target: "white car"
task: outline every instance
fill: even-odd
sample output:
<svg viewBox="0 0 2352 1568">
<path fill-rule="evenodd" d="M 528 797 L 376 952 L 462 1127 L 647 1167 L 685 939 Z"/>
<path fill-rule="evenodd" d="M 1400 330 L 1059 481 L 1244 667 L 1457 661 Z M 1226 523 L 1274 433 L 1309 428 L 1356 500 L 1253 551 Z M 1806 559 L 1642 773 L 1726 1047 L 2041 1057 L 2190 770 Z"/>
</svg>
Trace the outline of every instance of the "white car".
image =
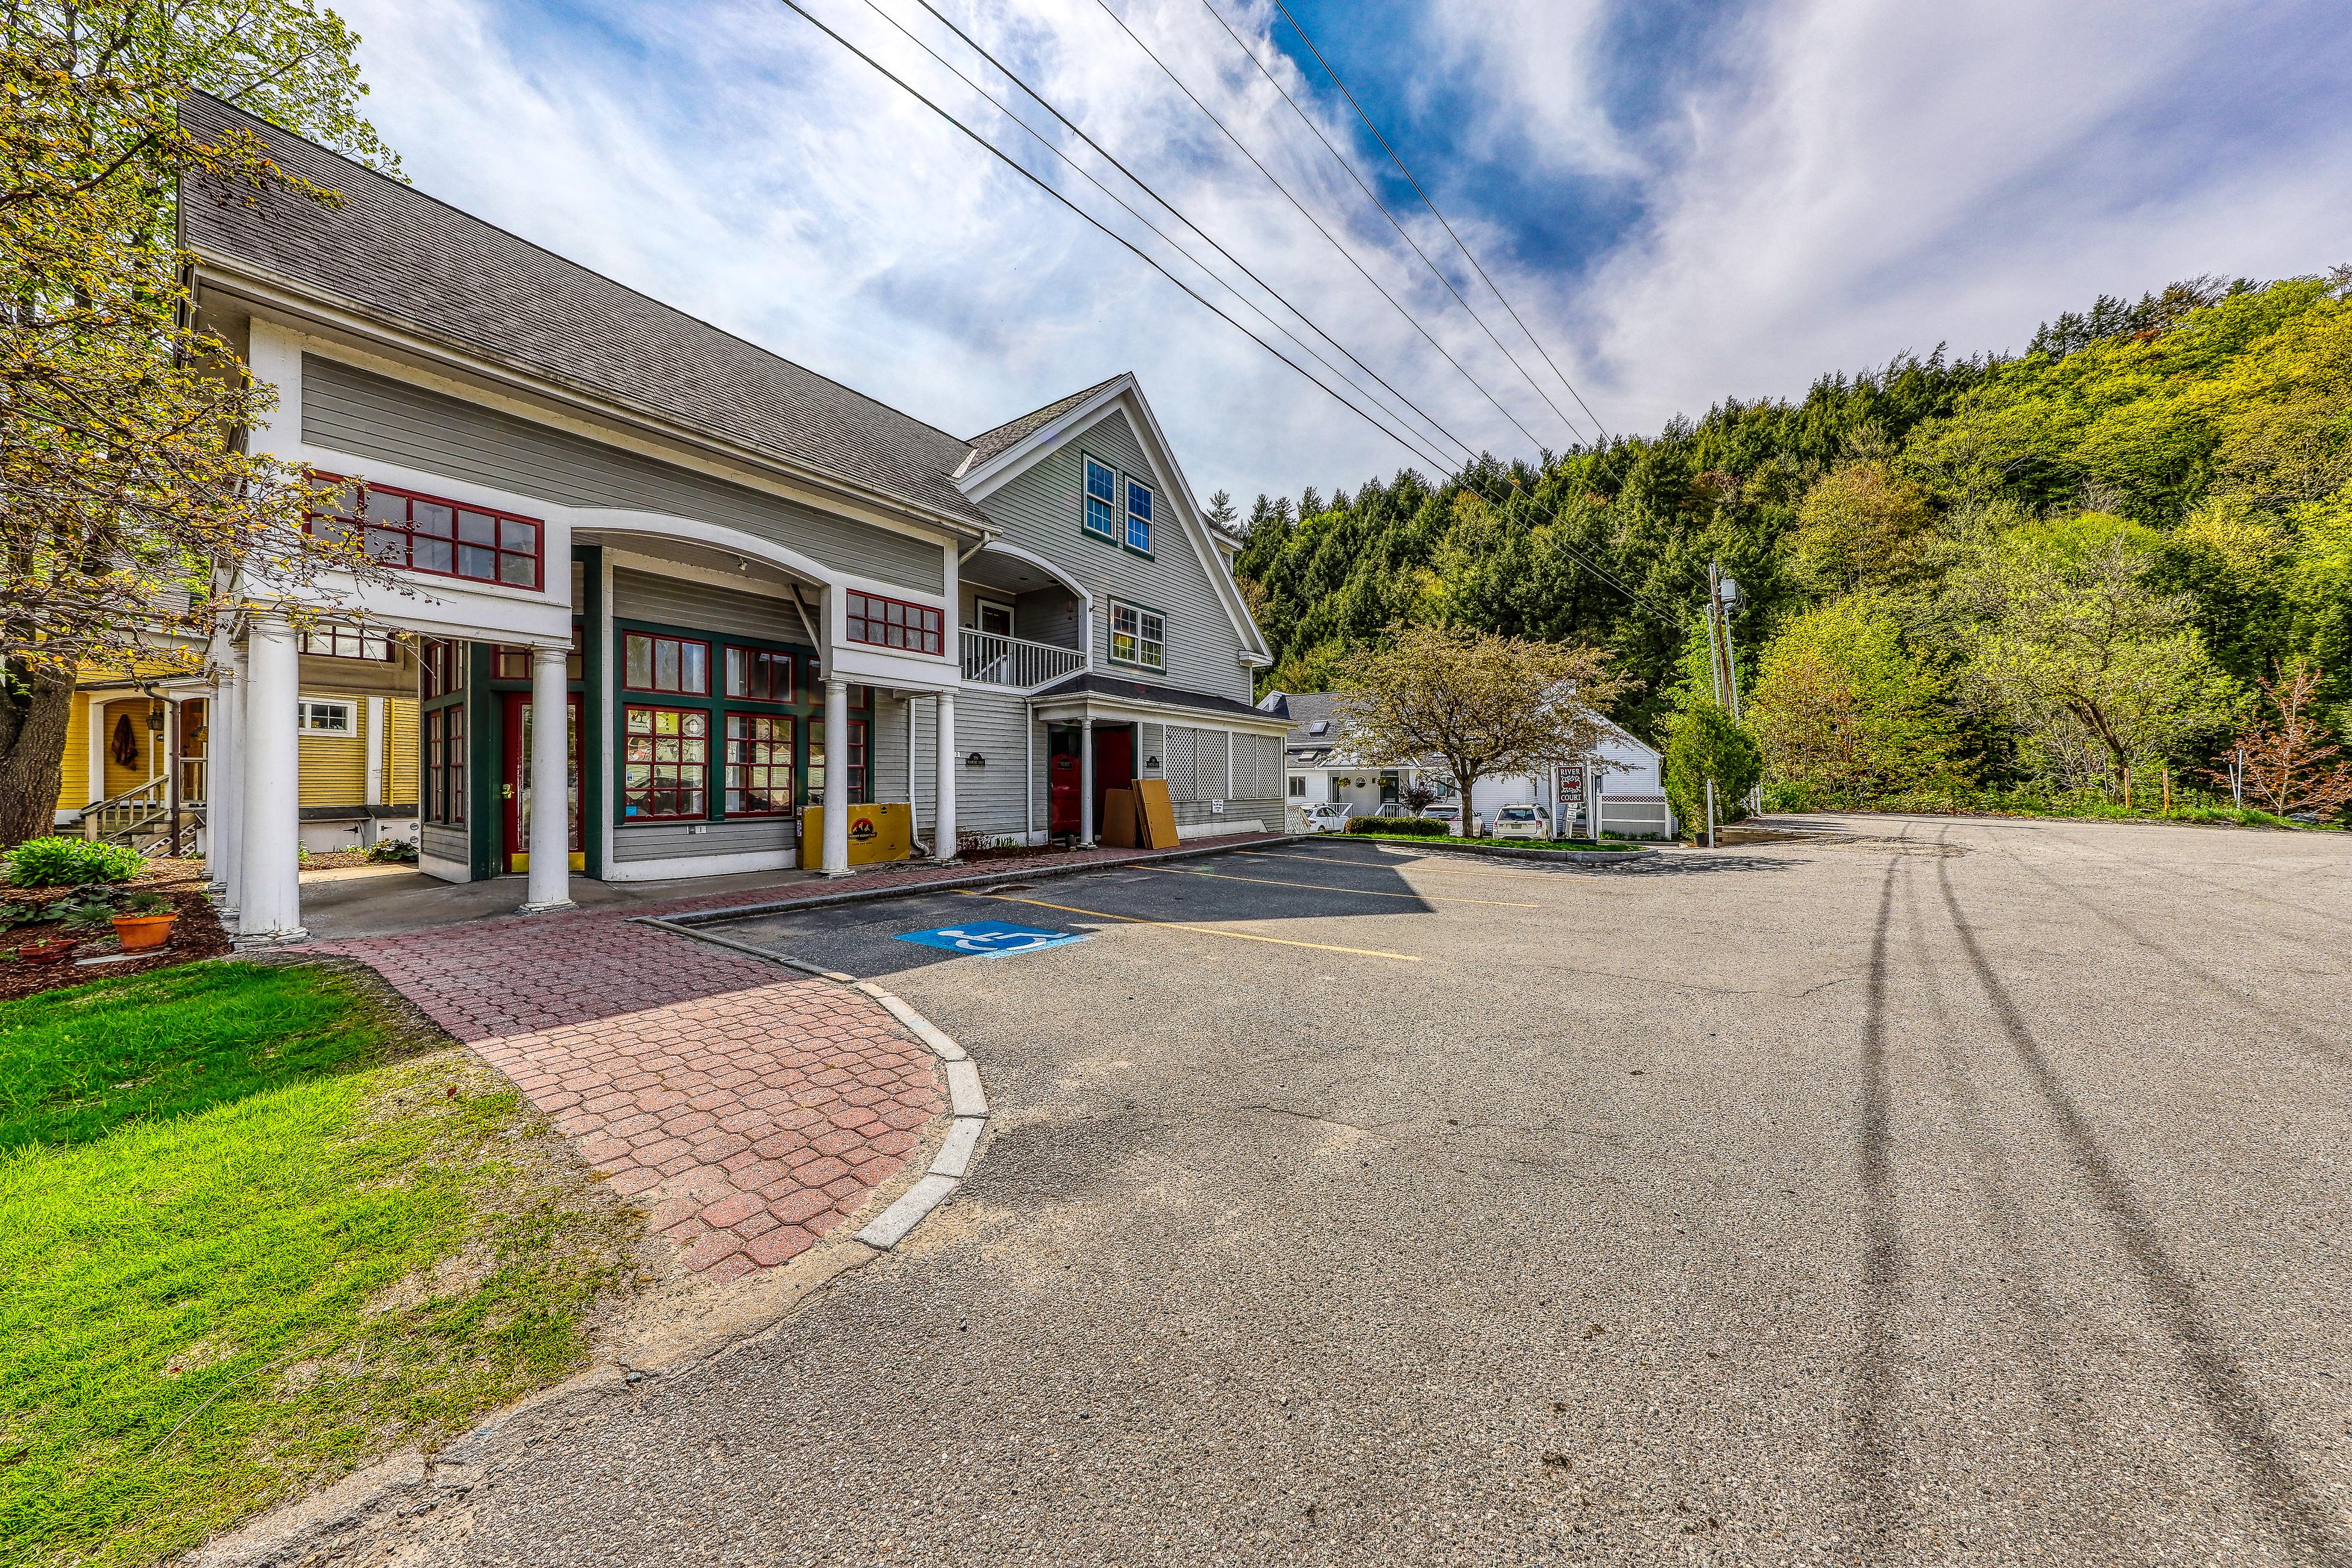
<svg viewBox="0 0 2352 1568">
<path fill-rule="evenodd" d="M 1455 802 L 1432 804 L 1423 814 L 1426 818 L 1447 822 L 1449 832 L 1456 836 L 1463 835 L 1461 807 Z M 1471 818 L 1470 834 L 1475 837 L 1483 826 L 1483 821 L 1474 813 Z"/>
<path fill-rule="evenodd" d="M 1527 839 L 1548 840 L 1554 837 L 1549 811 L 1543 806 L 1529 804 L 1515 804 L 1500 807 L 1490 835 L 1497 839 Z"/>
<path fill-rule="evenodd" d="M 1344 832 L 1347 820 L 1355 811 L 1352 803 L 1328 801 L 1304 806 L 1301 810 L 1305 832 Z"/>
</svg>

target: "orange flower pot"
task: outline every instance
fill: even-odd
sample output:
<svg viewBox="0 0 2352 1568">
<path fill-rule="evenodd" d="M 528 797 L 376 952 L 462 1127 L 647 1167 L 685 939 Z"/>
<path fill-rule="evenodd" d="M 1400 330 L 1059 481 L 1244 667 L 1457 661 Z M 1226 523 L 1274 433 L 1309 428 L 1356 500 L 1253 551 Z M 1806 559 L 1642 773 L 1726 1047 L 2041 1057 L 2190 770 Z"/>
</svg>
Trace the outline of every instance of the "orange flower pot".
<svg viewBox="0 0 2352 1568">
<path fill-rule="evenodd" d="M 24 944 L 16 949 L 16 956 L 21 961 L 37 964 L 57 963 L 69 956 L 77 945 L 78 938 L 58 937 Z"/>
<path fill-rule="evenodd" d="M 110 921 L 123 952 L 144 951 L 160 947 L 167 942 L 177 916 L 173 913 L 150 915 L 119 915 L 111 917 Z"/>
</svg>

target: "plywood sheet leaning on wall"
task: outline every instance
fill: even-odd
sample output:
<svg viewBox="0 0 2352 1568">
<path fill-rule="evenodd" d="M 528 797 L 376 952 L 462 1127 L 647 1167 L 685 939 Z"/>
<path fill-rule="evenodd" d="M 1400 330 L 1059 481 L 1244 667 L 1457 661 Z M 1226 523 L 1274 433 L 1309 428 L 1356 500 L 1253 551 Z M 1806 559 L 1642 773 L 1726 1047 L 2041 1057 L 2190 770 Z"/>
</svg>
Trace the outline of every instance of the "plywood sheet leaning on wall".
<svg viewBox="0 0 2352 1568">
<path fill-rule="evenodd" d="M 1101 837 L 1104 843 L 1111 847 L 1130 848 L 1139 844 L 1137 794 L 1132 789 L 1119 788 L 1106 791 Z"/>
<path fill-rule="evenodd" d="M 1178 833 L 1168 785 L 1164 779 L 1143 779 L 1136 781 L 1135 793 L 1139 810 L 1141 835 L 1145 848 L 1171 849 L 1178 846 Z"/>
</svg>

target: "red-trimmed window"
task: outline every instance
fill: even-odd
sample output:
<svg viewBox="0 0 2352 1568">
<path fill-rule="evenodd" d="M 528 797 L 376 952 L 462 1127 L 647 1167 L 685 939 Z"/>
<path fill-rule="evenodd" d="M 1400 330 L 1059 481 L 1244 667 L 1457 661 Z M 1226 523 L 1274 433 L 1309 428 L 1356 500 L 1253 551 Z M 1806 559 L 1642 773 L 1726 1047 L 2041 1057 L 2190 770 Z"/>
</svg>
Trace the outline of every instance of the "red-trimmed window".
<svg viewBox="0 0 2352 1568">
<path fill-rule="evenodd" d="M 788 705 L 795 699 L 794 656 L 791 654 L 729 645 L 725 650 L 725 695 L 730 697 Z"/>
<path fill-rule="evenodd" d="M 312 530 L 327 537 L 350 538 L 356 529 L 366 552 L 383 564 L 429 573 L 533 590 L 541 588 L 544 532 L 542 521 L 374 483 L 343 489 L 333 510 L 312 518 Z"/>
<path fill-rule="evenodd" d="M 419 645 L 419 659 L 423 674 L 422 696 L 427 701 L 461 691 L 465 685 L 464 644 L 450 640 L 425 640 Z"/>
<path fill-rule="evenodd" d="M 624 686 L 629 690 L 696 695 L 709 694 L 709 644 L 706 642 L 631 632 L 624 634 Z"/>
<path fill-rule="evenodd" d="M 725 813 L 728 817 L 783 815 L 794 809 L 794 720 L 789 716 L 731 712 L 726 715 L 724 766 Z"/>
<path fill-rule="evenodd" d="M 623 812 L 625 820 L 635 821 L 703 820 L 707 815 L 709 715 L 705 710 L 631 706 L 625 708 Z"/>
<path fill-rule="evenodd" d="M 847 640 L 936 655 L 943 653 L 943 616 L 940 610 L 898 601 L 852 591 L 846 595 Z"/>
<path fill-rule="evenodd" d="M 845 762 L 849 804 L 866 803 L 867 730 L 864 721 L 854 719 L 849 723 L 850 743 Z M 817 800 L 826 790 L 827 770 L 825 722 L 820 715 L 810 719 L 809 766 L 812 800 Z"/>
<path fill-rule="evenodd" d="M 421 716 L 425 752 L 422 810 L 425 821 L 446 824 L 463 824 L 466 820 L 466 734 L 464 704 L 457 704 L 426 712 Z"/>
</svg>

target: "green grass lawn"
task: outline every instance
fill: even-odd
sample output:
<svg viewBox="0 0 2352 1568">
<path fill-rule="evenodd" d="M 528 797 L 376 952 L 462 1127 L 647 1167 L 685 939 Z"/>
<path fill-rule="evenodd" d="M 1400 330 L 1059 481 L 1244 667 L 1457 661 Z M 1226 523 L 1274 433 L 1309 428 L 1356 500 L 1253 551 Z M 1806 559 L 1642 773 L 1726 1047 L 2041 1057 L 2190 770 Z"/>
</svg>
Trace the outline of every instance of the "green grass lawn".
<svg viewBox="0 0 2352 1568">
<path fill-rule="evenodd" d="M 1578 851 L 1631 851 L 1651 846 L 1633 841 L 1619 841 L 1498 839 L 1489 832 L 1474 839 L 1453 835 L 1415 835 L 1350 831 L 1335 836 L 1344 840 L 1370 840 L 1378 841 L 1412 843 L 1436 847 L 1458 847 L 1472 845 Z"/>
<path fill-rule="evenodd" d="M 392 1449 L 447 1436 L 584 1362 L 588 1315 L 627 1275 L 633 1223 L 499 1077 L 457 1051 L 415 1052 L 418 1029 L 352 977 L 325 968 L 214 963 L 105 981 L 0 1006 L 0 1564 L 148 1563 L 175 1553 L 257 1508 L 311 1489 Z"/>
</svg>

